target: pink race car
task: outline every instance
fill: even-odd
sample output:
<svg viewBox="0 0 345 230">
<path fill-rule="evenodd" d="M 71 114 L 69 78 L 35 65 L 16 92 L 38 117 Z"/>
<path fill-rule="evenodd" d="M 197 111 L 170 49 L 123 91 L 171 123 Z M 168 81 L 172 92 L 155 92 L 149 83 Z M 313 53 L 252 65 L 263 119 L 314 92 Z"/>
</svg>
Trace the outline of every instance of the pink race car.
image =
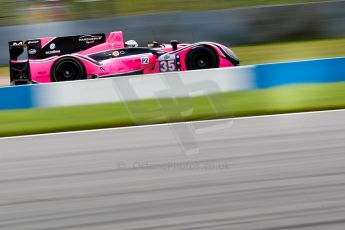
<svg viewBox="0 0 345 230">
<path fill-rule="evenodd" d="M 191 44 L 180 43 L 173 41 L 169 44 L 160 44 L 156 42 L 149 43 L 147 47 L 138 47 L 138 44 L 132 40 L 124 42 L 123 33 L 120 31 L 116 32 L 112 32 L 107 36 L 104 34 L 98 34 L 62 37 L 49 37 L 38 39 L 29 40 L 25 42 L 21 41 L 13 41 L 9 42 L 10 57 L 10 76 L 12 85 L 18 85 L 34 83 L 42 83 L 88 79 L 93 78 L 116 77 L 129 75 L 144 74 L 214 68 L 229 67 L 239 65 L 239 61 L 235 54 L 230 49 L 223 45 L 211 42 L 203 42 Z M 21 60 L 17 59 L 21 56 Z"/>
</svg>

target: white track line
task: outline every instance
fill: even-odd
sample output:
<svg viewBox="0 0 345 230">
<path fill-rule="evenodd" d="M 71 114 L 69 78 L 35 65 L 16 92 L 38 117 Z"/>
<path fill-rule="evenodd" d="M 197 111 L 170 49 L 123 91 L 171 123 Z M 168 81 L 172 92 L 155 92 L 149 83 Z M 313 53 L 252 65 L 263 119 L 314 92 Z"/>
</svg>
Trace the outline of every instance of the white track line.
<svg viewBox="0 0 345 230">
<path fill-rule="evenodd" d="M 319 1 L 316 0 L 311 2 L 292 3 L 271 4 L 264 5 L 248 6 L 237 7 L 225 9 L 222 10 L 225 10 L 223 11 L 231 9 L 229 10 L 245 9 L 243 10 L 250 9 L 258 9 L 274 7 L 278 7 L 293 6 L 298 5 L 296 6 L 304 5 L 321 4 L 333 3 L 340 2 L 344 2 L 345 0 L 337 0 Z M 220 10 L 211 10 L 214 11 L 222 11 Z"/>
</svg>

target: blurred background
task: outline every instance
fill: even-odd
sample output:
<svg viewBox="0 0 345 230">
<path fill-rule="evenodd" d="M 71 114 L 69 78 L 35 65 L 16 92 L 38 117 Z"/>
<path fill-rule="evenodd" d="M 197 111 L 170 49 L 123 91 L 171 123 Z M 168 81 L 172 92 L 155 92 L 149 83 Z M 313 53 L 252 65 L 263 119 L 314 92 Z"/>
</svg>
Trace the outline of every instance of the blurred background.
<svg viewBox="0 0 345 230">
<path fill-rule="evenodd" d="M 259 229 L 322 229 L 344 229 L 345 187 L 344 167 L 345 163 L 344 146 L 345 128 L 344 111 L 283 116 L 272 116 L 233 120 L 234 117 L 340 109 L 345 109 L 345 57 L 319 60 L 239 67 L 207 72 L 172 73 L 161 77 L 120 78 L 14 87 L 0 87 L 0 137 L 94 129 L 171 122 L 184 122 L 165 126 L 52 135 L 0 139 L 0 206 L 0 229 L 177 229 Z M 98 33 L 122 30 L 126 40 L 133 39 L 144 47 L 150 41 L 168 42 L 174 38 L 182 42 L 215 41 L 231 47 L 244 65 L 345 56 L 345 0 L 120 0 L 0 0 L 0 86 L 9 85 L 8 41 L 43 37 Z M 227 167 L 197 169 L 194 165 L 218 165 Z M 231 118 L 213 122 L 191 123 L 186 121 L 218 119 Z M 217 88 L 208 95 L 204 85 Z M 175 97 L 175 92 L 183 92 L 188 97 Z M 150 100 L 142 95 L 152 95 Z M 170 93 L 171 97 L 161 98 Z"/>
<path fill-rule="evenodd" d="M 328 0 L 318 0 L 314 1 L 310 0 L 217 0 L 191 0 L 187 1 L 181 0 L 147 0 L 143 1 L 139 0 L 18 0 L 14 1 L 4 0 L 1 3 L 0 15 L 1 15 L 0 21 L 1 25 L 21 24 L 47 22 L 65 20 L 71 20 L 129 15 L 138 15 L 142 14 L 166 12 L 177 11 L 196 11 L 213 10 L 240 7 L 264 5 L 301 3 L 316 2 L 325 2 Z"/>
<path fill-rule="evenodd" d="M 345 0 L 334 1 L 328 0 L 185 0 L 44 0 L 1 0 L 0 5 L 0 66 L 7 67 L 8 53 L 7 41 L 12 40 L 23 40 L 48 36 L 62 36 L 93 33 L 107 33 L 111 31 L 120 30 L 124 31 L 125 39 L 136 39 L 142 47 L 152 40 L 167 42 L 173 39 L 185 42 L 212 41 L 231 46 L 238 55 L 242 65 L 297 60 L 343 56 L 345 52 Z M 0 68 L 0 80 L 8 75 L 7 68 Z M 1 84 L 6 84 L 6 80 L 2 80 Z"/>
</svg>

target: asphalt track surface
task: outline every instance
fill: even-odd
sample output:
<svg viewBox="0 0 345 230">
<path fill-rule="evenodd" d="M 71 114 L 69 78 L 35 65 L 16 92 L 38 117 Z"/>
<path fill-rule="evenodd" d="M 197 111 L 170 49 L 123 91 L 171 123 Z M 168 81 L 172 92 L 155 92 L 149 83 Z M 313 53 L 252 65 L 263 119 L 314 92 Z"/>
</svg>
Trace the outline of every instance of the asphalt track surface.
<svg viewBox="0 0 345 230">
<path fill-rule="evenodd" d="M 116 129 L 0 139 L 0 229 L 26 230 L 81 229 L 85 230 L 134 229 L 280 229 L 345 229 L 345 110 L 331 112 L 307 113 L 211 121 Z"/>
</svg>

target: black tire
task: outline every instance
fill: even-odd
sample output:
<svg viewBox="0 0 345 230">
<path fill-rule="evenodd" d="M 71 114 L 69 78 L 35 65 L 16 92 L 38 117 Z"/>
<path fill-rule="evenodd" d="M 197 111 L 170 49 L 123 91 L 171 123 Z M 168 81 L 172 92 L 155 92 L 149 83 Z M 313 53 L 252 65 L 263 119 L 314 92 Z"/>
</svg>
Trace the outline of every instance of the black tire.
<svg viewBox="0 0 345 230">
<path fill-rule="evenodd" d="M 70 81 L 81 80 L 86 79 L 86 72 L 84 66 L 77 59 L 73 58 L 65 57 L 67 58 L 62 58 L 56 62 L 54 64 L 52 68 L 51 75 L 51 80 L 54 82 L 66 81 Z"/>
<path fill-rule="evenodd" d="M 214 68 L 218 68 L 219 66 L 219 59 L 217 54 L 210 48 L 206 47 L 201 47 L 201 46 L 193 49 L 187 54 L 186 59 L 186 64 L 187 70 L 208 69 Z"/>
</svg>

